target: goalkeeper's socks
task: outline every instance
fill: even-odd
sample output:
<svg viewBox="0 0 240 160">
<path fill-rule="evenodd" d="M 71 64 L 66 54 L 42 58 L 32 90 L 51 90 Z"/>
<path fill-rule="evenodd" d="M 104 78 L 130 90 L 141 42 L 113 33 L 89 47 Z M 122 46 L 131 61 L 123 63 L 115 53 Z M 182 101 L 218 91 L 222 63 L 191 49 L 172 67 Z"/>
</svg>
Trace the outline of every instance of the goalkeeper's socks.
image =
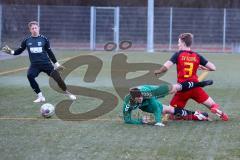
<svg viewBox="0 0 240 160">
<path fill-rule="evenodd" d="M 42 93 L 43 92 L 39 92 L 37 95 L 39 96 L 37 97 L 44 97 Z"/>
<path fill-rule="evenodd" d="M 69 92 L 70 91 L 65 91 L 66 95 L 72 100 L 76 100 L 76 96 Z"/>
<path fill-rule="evenodd" d="M 185 120 L 192 119 L 192 114 L 193 116 L 194 112 L 187 110 L 179 108 L 174 108 L 174 114 L 173 115 L 175 116 L 171 116 L 170 119 L 173 120 Z"/>
<path fill-rule="evenodd" d="M 184 109 L 178 108 L 174 108 L 174 115 L 177 116 L 181 117 L 186 116 L 190 114 L 194 114 L 194 112 Z"/>
<path fill-rule="evenodd" d="M 209 120 L 208 115 L 206 112 L 196 111 L 197 112 L 190 111 L 185 109 L 175 108 L 174 113 L 175 116 L 175 120 L 188 120 L 201 121 L 205 121 Z"/>
</svg>

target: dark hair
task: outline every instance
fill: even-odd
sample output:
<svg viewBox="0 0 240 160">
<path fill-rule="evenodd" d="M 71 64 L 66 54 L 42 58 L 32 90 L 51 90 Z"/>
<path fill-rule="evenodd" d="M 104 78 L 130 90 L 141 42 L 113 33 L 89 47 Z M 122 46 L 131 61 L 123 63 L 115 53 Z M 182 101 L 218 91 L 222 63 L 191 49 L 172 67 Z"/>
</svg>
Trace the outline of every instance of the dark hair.
<svg viewBox="0 0 240 160">
<path fill-rule="evenodd" d="M 189 33 L 183 33 L 179 35 L 179 39 L 184 42 L 187 47 L 190 47 L 192 44 L 193 38 L 193 34 Z"/>
<path fill-rule="evenodd" d="M 141 91 L 137 88 L 131 88 L 130 90 L 130 94 L 133 99 L 135 99 L 137 97 L 141 97 L 142 95 Z"/>
</svg>

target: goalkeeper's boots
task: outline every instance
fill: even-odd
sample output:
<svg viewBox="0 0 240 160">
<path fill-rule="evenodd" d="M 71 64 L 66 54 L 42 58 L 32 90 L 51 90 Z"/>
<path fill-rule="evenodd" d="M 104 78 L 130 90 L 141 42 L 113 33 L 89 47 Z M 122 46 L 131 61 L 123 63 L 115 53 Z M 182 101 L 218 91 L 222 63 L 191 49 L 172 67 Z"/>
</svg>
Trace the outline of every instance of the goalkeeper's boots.
<svg viewBox="0 0 240 160">
<path fill-rule="evenodd" d="M 66 91 L 66 95 L 72 100 L 76 100 L 76 96 L 71 93 L 68 91 Z"/>
<path fill-rule="evenodd" d="M 45 102 L 45 97 L 41 96 L 38 96 L 38 98 L 32 102 L 37 103 Z"/>
<path fill-rule="evenodd" d="M 212 105 L 210 111 L 211 109 L 211 112 L 215 114 L 219 117 L 224 121 L 228 121 L 229 118 L 228 115 L 219 109 L 219 105 L 218 104 L 214 104 Z"/>
<path fill-rule="evenodd" d="M 166 125 L 160 122 L 159 122 L 154 124 L 155 126 L 164 127 Z"/>
</svg>

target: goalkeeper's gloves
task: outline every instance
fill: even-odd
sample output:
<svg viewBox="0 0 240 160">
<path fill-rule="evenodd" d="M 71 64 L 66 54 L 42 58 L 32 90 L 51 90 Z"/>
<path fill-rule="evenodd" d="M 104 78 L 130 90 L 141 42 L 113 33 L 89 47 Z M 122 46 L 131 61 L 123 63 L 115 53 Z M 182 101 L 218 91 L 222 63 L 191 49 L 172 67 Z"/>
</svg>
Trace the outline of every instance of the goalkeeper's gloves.
<svg viewBox="0 0 240 160">
<path fill-rule="evenodd" d="M 142 123 L 144 124 L 148 124 L 150 121 L 148 116 L 144 115 L 142 118 Z"/>
<path fill-rule="evenodd" d="M 66 68 L 64 67 L 57 62 L 54 64 L 54 69 L 58 71 L 62 71 Z"/>
<path fill-rule="evenodd" d="M 9 46 L 5 45 L 4 48 L 3 46 L 1 51 L 6 53 L 12 55 L 14 54 L 14 50 L 12 50 Z"/>
<path fill-rule="evenodd" d="M 164 127 L 166 125 L 160 122 L 159 122 L 154 124 L 155 126 Z"/>
</svg>

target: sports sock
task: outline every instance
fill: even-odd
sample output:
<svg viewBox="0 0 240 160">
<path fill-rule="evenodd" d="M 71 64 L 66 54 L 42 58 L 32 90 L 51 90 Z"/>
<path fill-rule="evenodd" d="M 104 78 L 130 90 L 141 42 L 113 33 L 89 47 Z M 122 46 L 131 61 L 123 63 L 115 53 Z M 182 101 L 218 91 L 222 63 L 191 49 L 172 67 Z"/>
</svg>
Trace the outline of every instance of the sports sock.
<svg viewBox="0 0 240 160">
<path fill-rule="evenodd" d="M 179 84 L 182 86 L 182 91 L 186 91 L 192 89 L 193 88 L 200 87 L 204 87 L 210 85 L 214 84 L 213 83 L 213 81 L 211 80 L 205 80 L 207 81 L 197 82 L 189 82 L 187 81 Z"/>
<path fill-rule="evenodd" d="M 199 118 L 193 114 L 195 113 L 195 112 L 188 110 L 179 108 L 175 108 L 174 112 L 175 118 L 174 116 L 174 120 L 192 120 L 199 121 Z"/>
<path fill-rule="evenodd" d="M 40 92 L 36 95 L 38 95 L 38 97 L 43 97 L 43 96 L 42 92 Z"/>
<path fill-rule="evenodd" d="M 194 112 L 184 109 L 178 108 L 174 108 L 174 115 L 178 117 L 181 117 L 194 114 Z"/>
</svg>

